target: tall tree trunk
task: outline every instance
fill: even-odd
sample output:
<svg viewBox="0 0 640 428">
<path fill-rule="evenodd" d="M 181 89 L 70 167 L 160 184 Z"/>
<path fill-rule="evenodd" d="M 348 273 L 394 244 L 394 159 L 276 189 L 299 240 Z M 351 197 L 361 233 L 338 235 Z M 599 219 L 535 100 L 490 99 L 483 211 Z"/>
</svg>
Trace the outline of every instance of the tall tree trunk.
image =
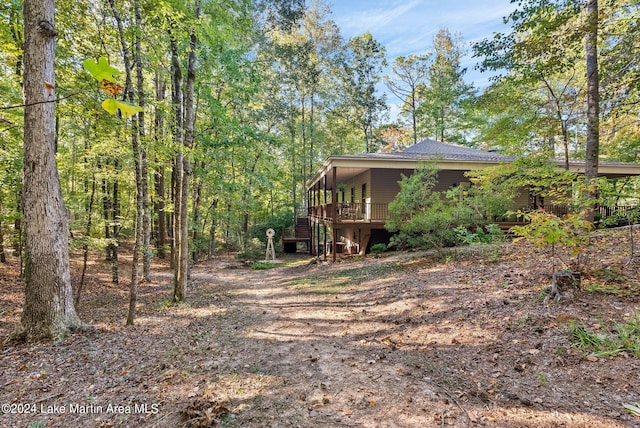
<svg viewBox="0 0 640 428">
<path fill-rule="evenodd" d="M 4 235 L 3 231 L 2 214 L 2 196 L 0 193 L 0 263 L 6 263 L 6 257 L 4 247 Z"/>
<path fill-rule="evenodd" d="M 594 213 L 596 206 L 597 193 L 596 180 L 598 175 L 599 155 L 599 86 L 598 60 L 597 47 L 599 12 L 598 14 L 598 0 L 587 0 L 587 31 L 585 40 L 586 54 L 587 88 L 587 125 L 585 171 L 587 192 L 585 192 L 587 200 L 586 218 L 590 221 L 594 221 Z"/>
<path fill-rule="evenodd" d="M 199 227 L 200 217 L 200 206 L 203 184 L 203 179 L 196 179 L 196 182 L 192 197 L 193 222 L 192 239 L 193 244 L 192 257 L 194 263 L 198 263 L 200 249 L 197 244 L 200 234 L 204 232 L 204 227 Z M 200 170 L 204 170 L 206 167 L 204 160 L 199 165 Z"/>
<path fill-rule="evenodd" d="M 75 305 L 79 307 L 82 292 L 84 286 L 88 262 L 89 246 L 88 242 L 86 241 L 83 245 L 83 264 L 80 282 L 75 294 Z M 85 231 L 85 240 L 89 240 L 90 239 L 92 224 L 93 207 L 96 188 L 95 174 L 92 178 L 91 190 L 89 202 L 87 209 L 87 221 Z"/>
<path fill-rule="evenodd" d="M 143 214 L 141 166 L 140 133 L 139 127 L 136 122 L 136 118 L 131 118 L 134 125 L 131 130 L 132 152 L 133 152 L 136 184 L 136 204 L 134 248 L 133 249 L 131 271 L 131 280 L 129 294 L 129 306 L 126 324 L 133 325 L 135 318 L 135 311 L 140 274 L 139 269 L 139 261 L 143 240 L 142 220 Z M 124 98 L 131 102 L 134 98 L 133 82 L 131 74 L 132 66 L 130 55 L 122 20 L 113 0 L 109 0 L 112 13 L 117 25 L 120 41 L 125 70 L 126 81 Z M 141 60 L 139 57 L 140 54 L 139 37 L 136 37 L 136 44 L 134 52 L 136 67 L 140 66 Z M 136 0 L 134 7 L 137 19 L 139 12 L 139 2 Z M 136 24 L 140 23 L 136 19 Z"/>
<path fill-rule="evenodd" d="M 174 284 L 173 301 L 180 301 L 184 300 L 184 290 L 186 283 L 186 273 L 181 263 L 182 237 L 181 231 L 182 205 L 188 201 L 182 199 L 182 184 L 184 177 L 183 169 L 184 167 L 183 157 L 184 159 L 183 116 L 182 74 L 176 37 L 171 34 L 171 58 L 172 64 L 171 68 L 172 78 L 172 102 L 174 110 L 174 139 L 175 143 L 178 148 L 178 154 L 174 162 L 172 191 L 174 201 L 173 224 L 172 260 L 174 272 Z"/>
<path fill-rule="evenodd" d="M 68 219 L 62 196 L 61 187 L 54 154 L 55 135 L 54 108 L 55 92 L 44 85 L 54 86 L 55 38 L 54 20 L 55 0 L 24 0 L 24 25 L 25 33 L 24 56 L 24 146 L 23 197 L 25 235 L 26 239 L 25 300 L 21 321 L 22 334 L 26 339 L 61 338 L 70 330 L 81 325 L 74 306 L 70 273 L 68 235 Z"/>
<path fill-rule="evenodd" d="M 159 166 L 154 176 L 156 199 L 154 203 L 154 209 L 156 213 L 157 224 L 155 241 L 158 257 L 162 258 L 166 257 L 165 249 L 167 237 L 167 230 L 166 217 L 164 208 L 165 190 L 165 186 L 164 167 Z"/>
<path fill-rule="evenodd" d="M 218 198 L 215 198 L 210 207 L 210 210 L 212 210 L 212 221 L 209 232 L 208 258 L 211 258 L 215 252 L 215 238 L 217 226 L 217 208 L 219 200 Z"/>
<path fill-rule="evenodd" d="M 162 258 L 166 258 L 165 247 L 167 239 L 167 222 L 165 212 L 165 198 L 166 194 L 165 187 L 165 169 L 163 165 L 158 165 L 157 170 L 154 176 L 156 197 L 154 205 L 154 210 L 156 214 L 157 224 L 155 244 L 157 251 L 158 257 Z M 159 143 L 164 132 L 164 119 L 163 114 L 159 108 L 156 107 L 154 123 L 155 124 L 154 137 L 157 143 Z M 165 85 L 161 78 L 156 74 L 155 80 L 156 96 L 156 100 L 159 103 L 163 101 L 165 97 Z"/>
<path fill-rule="evenodd" d="M 113 283 L 119 283 L 119 243 L 120 221 L 121 221 L 120 214 L 119 185 L 119 181 L 117 177 L 119 173 L 120 163 L 116 158 L 114 161 L 114 174 L 116 177 L 107 189 L 111 192 L 109 201 L 110 205 L 110 211 L 111 217 L 108 222 L 107 228 L 111 227 L 110 236 L 110 240 L 107 247 L 108 257 L 111 266 L 112 280 Z"/>
<path fill-rule="evenodd" d="M 193 29 L 190 36 L 189 52 L 188 57 L 184 96 L 184 111 L 185 115 L 184 124 L 184 139 L 185 153 L 182 158 L 183 163 L 181 185 L 179 189 L 181 193 L 180 200 L 181 200 L 179 214 L 180 222 L 179 233 L 181 234 L 177 269 L 179 273 L 174 291 L 174 299 L 178 301 L 183 301 L 186 296 L 189 262 L 189 250 L 188 242 L 189 238 L 188 221 L 188 203 L 191 169 L 189 149 L 194 143 L 195 109 L 195 94 L 196 60 L 197 37 Z M 195 8 L 194 12 L 196 20 L 200 17 L 200 0 L 195 0 L 194 4 Z"/>
<path fill-rule="evenodd" d="M 145 131 L 145 118 L 144 111 L 137 113 L 137 132 L 141 143 L 139 148 L 140 152 L 140 166 L 139 189 L 141 201 L 137 202 L 141 207 L 141 217 L 143 261 L 143 278 L 145 282 L 150 282 L 151 260 L 151 248 L 150 244 L 151 236 L 151 223 L 149 201 L 148 170 L 147 151 L 144 143 Z M 135 45 L 135 57 L 137 102 L 139 107 L 144 108 L 145 104 L 144 87 L 144 81 L 141 44 L 142 22 L 140 0 L 134 0 L 134 7 L 136 28 Z"/>
</svg>

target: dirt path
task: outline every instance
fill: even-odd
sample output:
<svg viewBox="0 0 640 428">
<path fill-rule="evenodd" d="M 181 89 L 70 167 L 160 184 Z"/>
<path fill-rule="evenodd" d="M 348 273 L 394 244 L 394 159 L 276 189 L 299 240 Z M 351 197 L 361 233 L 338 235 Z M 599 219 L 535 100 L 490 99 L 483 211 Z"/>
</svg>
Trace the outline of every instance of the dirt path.
<svg viewBox="0 0 640 428">
<path fill-rule="evenodd" d="M 166 305 L 171 274 L 166 270 L 156 273 L 153 284 L 142 285 L 140 315 L 133 329 L 120 325 L 125 316 L 126 288 L 95 284 L 88 294 L 79 314 L 96 329 L 77 333 L 58 344 L 3 345 L 0 351 L 0 402 L 13 404 L 12 412 L 0 416 L 0 426 L 135 427 L 225 426 L 236 427 L 453 427 L 482 426 L 517 427 L 640 427 L 640 419 L 624 413 L 623 403 L 640 403 L 640 362 L 624 353 L 591 361 L 570 343 L 567 326 L 571 319 L 589 325 L 625 319 L 640 308 L 638 297 L 583 294 L 566 306 L 543 305 L 539 296 L 545 283 L 539 261 L 508 245 L 497 254 L 468 252 L 445 264 L 418 253 L 324 265 L 308 265 L 307 260 L 260 272 L 230 259 L 213 260 L 194 267 L 187 305 Z M 3 336 L 18 321 L 19 309 L 15 291 L 4 289 L 0 322 Z M 29 405 L 30 413 L 18 412 L 17 405 Z"/>
</svg>

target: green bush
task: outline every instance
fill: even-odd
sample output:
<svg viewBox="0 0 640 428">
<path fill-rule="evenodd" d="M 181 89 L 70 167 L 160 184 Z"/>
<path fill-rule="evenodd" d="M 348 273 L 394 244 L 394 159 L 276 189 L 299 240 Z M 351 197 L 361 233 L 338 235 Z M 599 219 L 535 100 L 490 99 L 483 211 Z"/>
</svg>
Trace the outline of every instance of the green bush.
<svg viewBox="0 0 640 428">
<path fill-rule="evenodd" d="M 599 226 L 605 228 L 611 228 L 625 226 L 629 225 L 636 224 L 640 221 L 640 207 L 636 207 L 624 213 L 618 214 L 613 215 L 605 218 L 599 221 Z"/>
<path fill-rule="evenodd" d="M 415 248 L 434 248 L 441 252 L 443 248 L 452 246 L 457 243 L 455 228 L 461 224 L 468 223 L 471 216 L 470 210 L 466 205 L 459 203 L 460 198 L 453 193 L 437 192 L 433 190 L 437 182 L 438 170 L 431 163 L 418 168 L 414 174 L 408 177 L 404 176 L 399 183 L 401 189 L 397 196 L 389 205 L 389 218 L 385 226 L 387 230 L 397 234 L 391 241 L 393 245 L 402 248 L 408 247 Z"/>
<path fill-rule="evenodd" d="M 497 224 L 490 224 L 484 227 L 476 226 L 474 231 L 463 225 L 456 227 L 455 231 L 457 239 L 463 244 L 469 245 L 480 244 L 488 244 L 497 242 L 501 242 L 504 238 L 504 233 Z"/>
<path fill-rule="evenodd" d="M 387 252 L 387 245 L 383 243 L 378 243 L 371 246 L 370 251 L 371 254 L 380 254 L 385 252 L 386 250 Z"/>
<path fill-rule="evenodd" d="M 255 270 L 266 270 L 275 268 L 277 265 L 276 263 L 267 261 L 257 261 L 252 264 L 252 269 Z"/>
</svg>

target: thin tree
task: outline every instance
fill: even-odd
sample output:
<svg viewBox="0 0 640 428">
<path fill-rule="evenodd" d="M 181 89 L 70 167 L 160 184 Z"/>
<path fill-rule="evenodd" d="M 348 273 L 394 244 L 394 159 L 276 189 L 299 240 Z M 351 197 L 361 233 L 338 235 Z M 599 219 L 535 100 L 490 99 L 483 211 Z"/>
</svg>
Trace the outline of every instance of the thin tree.
<svg viewBox="0 0 640 428">
<path fill-rule="evenodd" d="M 587 29 L 585 37 L 586 64 L 587 78 L 587 123 L 585 173 L 587 184 L 587 190 L 588 194 L 586 219 L 593 222 L 594 216 L 595 200 L 597 196 L 596 181 L 598 173 L 599 145 L 599 83 L 597 46 L 599 14 L 598 13 L 598 0 L 587 0 Z"/>
<path fill-rule="evenodd" d="M 407 57 L 401 56 L 396 58 L 393 63 L 391 69 L 393 76 L 384 76 L 385 83 L 392 93 L 403 102 L 401 113 L 404 116 L 409 116 L 411 123 L 413 142 L 415 145 L 418 140 L 418 133 L 417 112 L 419 105 L 419 89 L 425 86 L 428 75 L 428 55 L 410 55 Z"/>
<path fill-rule="evenodd" d="M 139 264 L 140 254 L 143 242 L 143 197 L 140 140 L 140 130 L 138 124 L 134 122 L 131 133 L 132 149 L 134 160 L 136 183 L 136 207 L 134 247 L 132 257 L 131 279 L 129 297 L 129 306 L 126 324 L 133 325 L 135 317 L 135 310 L 137 299 L 137 292 L 140 279 L 140 268 Z M 132 64 L 123 24 L 122 19 L 116 7 L 114 0 L 109 0 L 112 12 L 117 25 L 125 68 L 126 79 L 125 88 L 125 96 L 129 101 L 133 101 L 134 95 L 133 82 L 131 74 Z M 136 65 L 139 66 L 140 58 L 140 45 L 137 41 L 134 52 Z M 136 12 L 139 13 L 139 5 L 137 5 Z"/>
<path fill-rule="evenodd" d="M 452 35 L 446 28 L 442 28 L 433 38 L 433 60 L 429 67 L 428 74 L 429 82 L 421 95 L 422 102 L 418 109 L 418 114 L 421 124 L 436 140 L 445 141 L 452 141 L 459 140 L 459 134 L 464 130 L 461 123 L 465 115 L 463 109 L 465 101 L 471 98 L 473 94 L 473 89 L 471 85 L 465 83 L 463 78 L 466 70 L 461 64 L 462 52 L 462 38 L 458 35 Z"/>
<path fill-rule="evenodd" d="M 367 32 L 360 36 L 354 37 L 349 40 L 350 58 L 346 65 L 348 78 L 346 91 L 354 109 L 353 114 L 363 133 L 365 145 L 365 151 L 368 153 L 372 151 L 374 138 L 373 129 L 382 114 L 387 108 L 384 95 L 380 96 L 376 95 L 376 85 L 381 78 L 382 69 L 386 66 L 385 47 L 375 40 L 370 33 Z"/>
<path fill-rule="evenodd" d="M 178 156 L 175 162 L 176 170 L 174 225 L 174 250 L 175 260 L 173 301 L 183 301 L 186 296 L 189 263 L 188 228 L 188 212 L 189 182 L 191 171 L 190 157 L 188 152 L 194 141 L 195 111 L 194 92 L 195 94 L 197 37 L 193 28 L 190 34 L 189 48 L 184 93 L 180 92 L 181 75 L 177 42 L 175 38 L 171 38 L 173 84 L 174 88 L 174 109 L 176 109 L 176 127 L 175 132 L 177 143 L 182 142 Z M 194 12 L 195 20 L 199 19 L 201 6 L 200 0 L 195 0 L 195 8 Z M 178 111 L 184 112 L 184 122 L 179 116 Z M 182 100 L 184 109 L 176 104 Z"/>
<path fill-rule="evenodd" d="M 28 340 L 46 338 L 59 339 L 70 330 L 82 326 L 74 306 L 70 274 L 68 235 L 68 219 L 62 196 L 60 182 L 55 160 L 55 121 L 54 117 L 55 85 L 54 65 L 55 59 L 56 33 L 54 24 L 55 0 L 24 0 L 24 29 L 25 33 L 24 54 L 24 142 L 23 199 L 26 258 L 25 281 L 25 301 L 21 322 L 21 335 Z"/>
</svg>

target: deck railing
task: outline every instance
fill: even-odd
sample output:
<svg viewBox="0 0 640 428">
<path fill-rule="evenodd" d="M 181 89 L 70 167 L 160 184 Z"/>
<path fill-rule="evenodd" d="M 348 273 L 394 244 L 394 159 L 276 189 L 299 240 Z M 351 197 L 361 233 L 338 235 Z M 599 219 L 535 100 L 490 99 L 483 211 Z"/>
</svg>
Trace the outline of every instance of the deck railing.
<svg viewBox="0 0 640 428">
<path fill-rule="evenodd" d="M 333 204 L 329 203 L 310 207 L 308 210 L 308 214 L 311 219 L 329 222 L 340 223 L 362 222 L 379 223 L 384 224 L 388 218 L 388 204 L 382 203 L 338 203 L 335 209 L 335 218 Z M 598 211 L 603 219 L 610 216 L 623 214 L 636 207 L 632 206 L 617 206 L 607 207 L 601 206 Z M 546 205 L 543 209 L 547 212 L 561 217 L 570 212 L 570 207 L 566 205 Z M 521 217 L 512 216 L 508 218 L 495 218 L 496 222 L 523 223 L 526 221 Z M 532 211 L 536 209 L 532 207 L 527 210 Z"/>
<path fill-rule="evenodd" d="M 320 220 L 345 223 L 354 222 L 368 222 L 385 223 L 388 217 L 388 204 L 382 203 L 338 203 L 335 208 L 335 219 L 334 216 L 334 204 L 326 204 L 310 207 L 309 212 L 310 217 Z"/>
</svg>

